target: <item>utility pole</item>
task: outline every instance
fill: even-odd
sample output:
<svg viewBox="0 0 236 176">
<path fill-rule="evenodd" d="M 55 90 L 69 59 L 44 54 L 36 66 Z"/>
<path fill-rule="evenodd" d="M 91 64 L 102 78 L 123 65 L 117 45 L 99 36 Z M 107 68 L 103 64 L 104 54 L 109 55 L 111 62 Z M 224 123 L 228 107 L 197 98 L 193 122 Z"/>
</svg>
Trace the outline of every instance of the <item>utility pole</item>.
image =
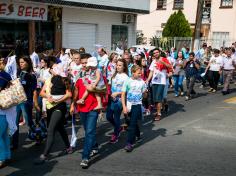
<svg viewBox="0 0 236 176">
<path fill-rule="evenodd" d="M 194 39 L 192 44 L 193 52 L 196 48 L 197 50 L 200 42 L 201 27 L 202 21 L 202 16 L 203 8 L 204 0 L 198 0 L 197 10 L 196 17 L 195 25 L 194 34 Z"/>
</svg>

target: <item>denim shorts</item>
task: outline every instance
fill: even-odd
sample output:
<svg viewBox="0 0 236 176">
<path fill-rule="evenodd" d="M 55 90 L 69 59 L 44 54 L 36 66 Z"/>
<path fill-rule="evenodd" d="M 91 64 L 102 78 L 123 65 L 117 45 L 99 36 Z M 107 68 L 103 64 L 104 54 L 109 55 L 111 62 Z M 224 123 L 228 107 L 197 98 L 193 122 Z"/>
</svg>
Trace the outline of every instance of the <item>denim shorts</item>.
<svg viewBox="0 0 236 176">
<path fill-rule="evenodd" d="M 164 97 L 163 98 L 164 93 L 165 85 L 157 84 L 153 84 L 152 87 L 153 101 L 155 103 L 161 103 L 163 101 Z"/>
</svg>

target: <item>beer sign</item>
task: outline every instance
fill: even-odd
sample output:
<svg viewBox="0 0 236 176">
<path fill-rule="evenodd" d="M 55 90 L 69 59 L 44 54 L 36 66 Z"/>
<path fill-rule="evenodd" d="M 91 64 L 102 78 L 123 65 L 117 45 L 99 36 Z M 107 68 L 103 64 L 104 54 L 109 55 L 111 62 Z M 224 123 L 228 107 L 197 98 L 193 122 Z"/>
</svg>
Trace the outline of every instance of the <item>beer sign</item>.
<svg viewBox="0 0 236 176">
<path fill-rule="evenodd" d="M 47 6 L 39 4 L 33 3 L 29 4 L 22 2 L 18 2 L 10 1 L 0 0 L 0 18 L 10 19 L 25 20 L 35 20 L 46 21 L 47 19 L 48 11 Z"/>
</svg>

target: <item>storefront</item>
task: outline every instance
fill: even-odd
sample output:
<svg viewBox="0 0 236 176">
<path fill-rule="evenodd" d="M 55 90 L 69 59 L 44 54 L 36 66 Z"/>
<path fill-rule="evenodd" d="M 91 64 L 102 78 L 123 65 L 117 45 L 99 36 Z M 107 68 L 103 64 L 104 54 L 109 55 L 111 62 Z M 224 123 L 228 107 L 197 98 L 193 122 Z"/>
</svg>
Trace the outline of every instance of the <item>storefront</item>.
<svg viewBox="0 0 236 176">
<path fill-rule="evenodd" d="M 57 48 L 61 47 L 60 39 L 61 37 L 61 32 L 58 36 L 58 25 L 59 27 L 59 33 L 61 29 L 61 8 L 55 8 L 55 7 L 37 3 L 18 1 L 14 1 L 0 0 L 0 54 L 5 57 L 14 51 L 17 52 L 23 52 L 23 54 L 29 54 L 36 50 L 40 52 L 46 50 L 55 49 L 55 44 L 57 39 Z"/>
<path fill-rule="evenodd" d="M 112 50 L 116 50 L 116 48 L 124 49 L 131 46 L 135 44 L 136 40 L 136 14 L 129 14 L 131 18 L 128 22 L 124 17 L 128 16 L 126 13 L 116 12 L 103 11 L 84 9 L 75 8 L 63 7 L 62 26 L 62 31 L 63 37 L 62 42 L 62 46 L 68 48 L 72 48 L 77 49 L 83 47 L 89 52 L 94 52 L 96 44 L 103 45 L 106 49 L 110 51 Z"/>
</svg>

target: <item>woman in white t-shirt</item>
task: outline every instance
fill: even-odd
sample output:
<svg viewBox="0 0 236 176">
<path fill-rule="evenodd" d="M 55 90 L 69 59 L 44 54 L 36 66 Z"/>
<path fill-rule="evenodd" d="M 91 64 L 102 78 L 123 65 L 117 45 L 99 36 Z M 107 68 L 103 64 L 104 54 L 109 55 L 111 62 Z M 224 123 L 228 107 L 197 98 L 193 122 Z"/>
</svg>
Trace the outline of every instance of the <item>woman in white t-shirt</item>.
<svg viewBox="0 0 236 176">
<path fill-rule="evenodd" d="M 118 140 L 121 130 L 121 123 L 120 118 L 122 111 L 121 95 L 122 91 L 123 84 L 128 80 L 128 67 L 125 59 L 119 59 L 117 63 L 116 70 L 116 71 L 112 77 L 111 80 L 111 95 L 108 103 L 106 117 L 109 122 L 113 125 L 114 129 L 114 131 L 110 140 L 110 143 L 116 143 Z"/>
<path fill-rule="evenodd" d="M 42 59 L 41 57 L 40 65 L 39 78 L 37 80 L 38 84 L 38 88 L 41 89 L 43 86 L 46 80 L 50 78 L 51 76 L 50 72 L 49 71 L 50 67 L 49 69 L 49 59 L 47 57 L 43 57 Z M 39 100 L 39 105 L 41 106 L 42 110 L 42 112 L 37 113 L 36 116 L 37 120 L 39 121 L 41 117 L 42 116 L 46 116 L 46 99 L 44 98 L 39 97 L 38 102 Z"/>
<path fill-rule="evenodd" d="M 217 87 L 221 72 L 222 72 L 223 60 L 221 55 L 220 57 L 220 52 L 217 48 L 216 50 L 215 48 L 214 53 L 210 59 L 209 63 L 207 67 L 206 71 L 208 71 L 207 73 L 207 77 L 209 82 L 210 88 L 208 91 L 209 92 L 215 92 L 217 91 Z"/>
</svg>

